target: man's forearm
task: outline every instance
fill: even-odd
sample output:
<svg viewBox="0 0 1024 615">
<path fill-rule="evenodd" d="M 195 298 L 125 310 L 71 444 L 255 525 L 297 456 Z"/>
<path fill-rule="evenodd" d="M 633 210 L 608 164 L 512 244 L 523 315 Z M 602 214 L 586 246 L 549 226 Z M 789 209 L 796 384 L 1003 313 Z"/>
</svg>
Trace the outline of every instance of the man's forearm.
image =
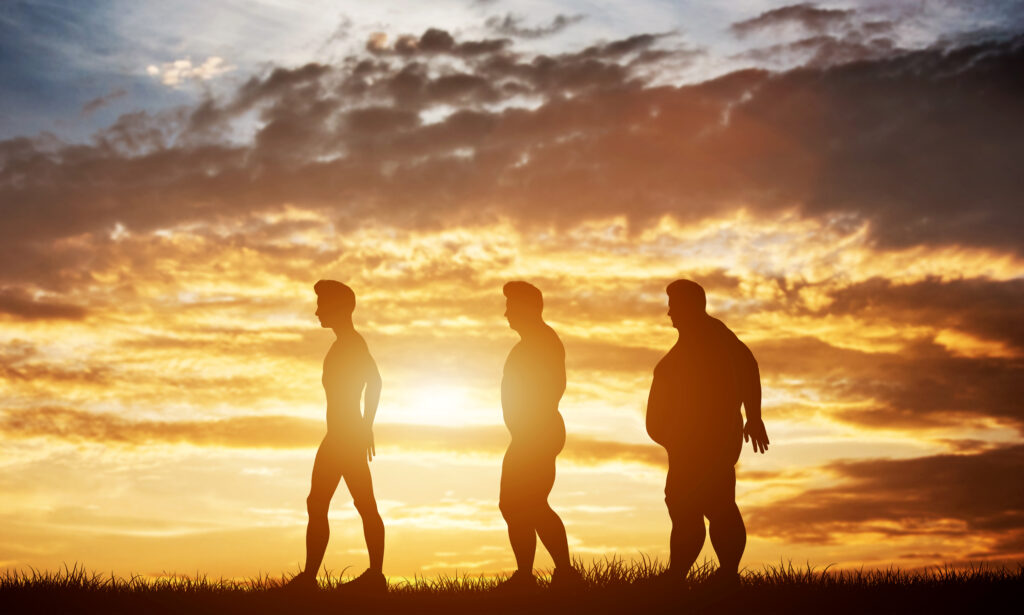
<svg viewBox="0 0 1024 615">
<path fill-rule="evenodd" d="M 756 421 L 761 420 L 761 405 L 760 390 L 758 390 L 758 394 L 744 401 L 744 405 L 747 421 Z"/>
<path fill-rule="evenodd" d="M 379 403 L 381 389 L 380 385 L 375 387 L 367 387 L 364 400 L 364 420 L 372 426 Z"/>
</svg>

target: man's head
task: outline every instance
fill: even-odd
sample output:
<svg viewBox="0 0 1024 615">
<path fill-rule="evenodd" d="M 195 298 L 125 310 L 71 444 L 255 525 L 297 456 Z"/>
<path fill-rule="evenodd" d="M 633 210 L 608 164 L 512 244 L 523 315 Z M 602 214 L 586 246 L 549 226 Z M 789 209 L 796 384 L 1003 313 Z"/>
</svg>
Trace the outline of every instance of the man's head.
<svg viewBox="0 0 1024 615">
<path fill-rule="evenodd" d="M 355 306 L 355 295 L 351 288 L 340 282 L 333 280 L 320 280 L 313 286 L 317 296 L 317 308 L 316 313 L 323 328 L 332 328 L 349 322 Z"/>
<path fill-rule="evenodd" d="M 543 321 L 541 315 L 543 307 L 543 301 L 541 291 L 533 285 L 523 281 L 511 281 L 504 285 L 503 292 L 506 297 L 506 310 L 504 314 L 513 330 L 519 331 L 525 326 Z"/>
<path fill-rule="evenodd" d="M 669 309 L 668 314 L 674 327 L 678 329 L 706 314 L 706 295 L 704 290 L 698 283 L 685 279 L 679 279 L 669 284 L 666 289 L 668 295 Z"/>
</svg>

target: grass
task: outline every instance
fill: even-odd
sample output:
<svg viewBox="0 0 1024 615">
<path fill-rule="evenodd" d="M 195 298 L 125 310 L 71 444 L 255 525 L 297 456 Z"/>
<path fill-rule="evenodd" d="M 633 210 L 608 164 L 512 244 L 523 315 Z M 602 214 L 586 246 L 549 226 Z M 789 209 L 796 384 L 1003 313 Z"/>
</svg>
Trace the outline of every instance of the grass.
<svg viewBox="0 0 1024 615">
<path fill-rule="evenodd" d="M 662 568 L 658 562 L 644 557 L 636 563 L 613 559 L 597 561 L 582 569 L 588 585 L 585 591 L 570 595 L 551 591 L 542 577 L 540 590 L 528 596 L 503 596 L 492 591 L 500 578 L 465 575 L 443 576 L 391 582 L 388 595 L 372 599 L 346 593 L 340 577 L 321 578 L 321 591 L 297 594 L 279 589 L 288 578 L 264 576 L 243 581 L 177 576 L 161 578 L 125 577 L 89 572 L 77 565 L 54 572 L 11 570 L 0 576 L 0 613 L 194 613 L 258 615 L 264 613 L 485 613 L 587 613 L 787 613 L 810 612 L 847 613 L 968 613 L 1003 610 L 1015 604 L 1024 589 L 1024 567 L 937 567 L 913 572 L 895 569 L 839 571 L 782 564 L 743 572 L 740 587 L 724 591 L 708 582 L 715 568 L 708 562 L 695 566 L 686 580 L 667 588 L 652 581 Z"/>
</svg>

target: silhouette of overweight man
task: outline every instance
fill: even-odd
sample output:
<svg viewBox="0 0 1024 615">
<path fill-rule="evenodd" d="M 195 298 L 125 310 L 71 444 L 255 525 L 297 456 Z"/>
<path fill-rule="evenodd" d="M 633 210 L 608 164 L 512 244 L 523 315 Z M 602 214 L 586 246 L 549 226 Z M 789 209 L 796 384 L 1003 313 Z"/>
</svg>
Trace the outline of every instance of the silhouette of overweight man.
<svg viewBox="0 0 1024 615">
<path fill-rule="evenodd" d="M 683 579 L 696 559 L 705 541 L 704 517 L 708 518 L 711 541 L 720 564 L 715 581 L 730 584 L 738 583 L 738 569 L 746 541 L 745 527 L 735 500 L 735 468 L 744 440 L 752 441 L 754 452 L 766 452 L 769 442 L 761 416 L 761 390 L 757 363 L 749 349 L 722 322 L 706 314 L 706 296 L 702 287 L 690 280 L 676 280 L 667 286 L 670 320 L 680 334 L 677 342 L 656 366 L 648 402 L 646 422 L 649 435 L 667 450 L 669 461 L 665 498 L 672 524 L 670 543 L 670 564 L 664 580 Z M 740 405 L 745 406 L 747 422 L 744 428 Z"/>
<path fill-rule="evenodd" d="M 542 319 L 543 300 L 540 290 L 527 282 L 511 281 L 502 288 L 507 299 L 505 315 L 511 328 L 522 337 L 510 352 L 504 367 L 501 389 L 503 417 L 512 438 L 502 464 L 499 507 L 508 527 L 509 538 L 517 564 L 516 572 L 499 587 L 504 591 L 525 591 L 536 587 L 533 566 L 538 535 L 555 563 L 551 586 L 556 589 L 572 589 L 582 584 L 581 575 L 571 565 L 564 525 L 547 500 L 555 481 L 556 457 L 565 444 L 565 424 L 557 407 L 566 387 L 565 352 L 559 337 Z"/>
<path fill-rule="evenodd" d="M 387 591 L 387 584 L 382 572 L 385 529 L 377 508 L 368 463 L 375 453 L 372 427 L 379 401 L 382 383 L 377 367 L 362 336 L 354 328 L 352 316 L 355 306 L 355 295 L 347 285 L 333 280 L 322 280 L 313 285 L 317 296 L 317 315 L 323 328 L 332 328 L 337 338 L 330 348 L 324 360 L 322 380 L 327 402 L 327 432 L 316 454 L 307 504 L 308 518 L 305 567 L 288 585 L 294 588 L 315 588 L 317 575 L 324 556 L 329 537 L 328 508 L 340 480 L 344 479 L 362 520 L 364 535 L 369 555 L 369 568 L 361 575 L 342 587 L 362 592 L 375 593 Z M 364 410 L 360 413 L 360 401 L 365 387 Z"/>
</svg>

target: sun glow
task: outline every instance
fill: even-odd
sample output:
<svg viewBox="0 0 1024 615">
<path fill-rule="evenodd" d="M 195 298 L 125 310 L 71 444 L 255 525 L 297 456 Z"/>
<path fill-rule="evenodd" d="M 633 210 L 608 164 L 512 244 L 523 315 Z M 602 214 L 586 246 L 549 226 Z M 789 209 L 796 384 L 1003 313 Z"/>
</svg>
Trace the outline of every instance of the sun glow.
<svg viewBox="0 0 1024 615">
<path fill-rule="evenodd" d="M 482 420 L 488 413 L 483 409 L 482 404 L 475 402 L 466 388 L 452 384 L 435 384 L 416 389 L 406 390 L 402 400 L 388 409 L 389 421 L 407 422 L 411 423 L 455 427 L 471 424 L 489 423 L 494 421 Z M 499 416 L 496 409 L 491 417 Z"/>
</svg>

